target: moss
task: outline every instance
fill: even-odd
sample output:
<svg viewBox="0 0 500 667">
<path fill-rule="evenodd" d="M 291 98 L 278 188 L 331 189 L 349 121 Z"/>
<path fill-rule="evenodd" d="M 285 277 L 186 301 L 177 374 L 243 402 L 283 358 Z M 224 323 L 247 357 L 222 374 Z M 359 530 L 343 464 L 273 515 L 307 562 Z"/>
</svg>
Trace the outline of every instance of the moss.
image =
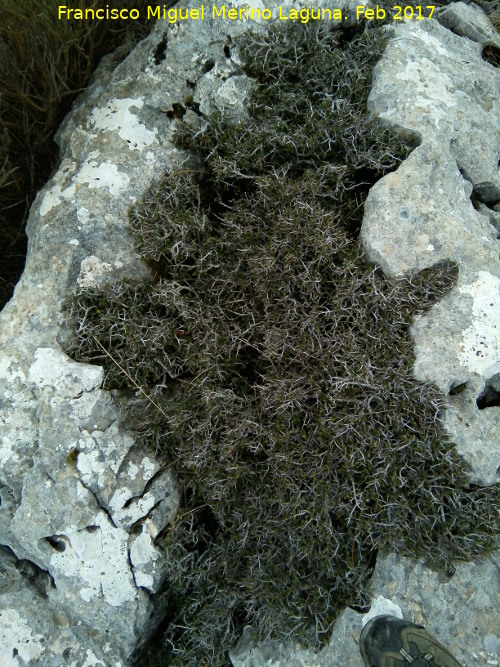
<svg viewBox="0 0 500 667">
<path fill-rule="evenodd" d="M 67 465 L 76 469 L 78 457 L 80 452 L 78 448 L 76 447 L 72 447 L 74 448 L 70 449 L 66 457 L 66 461 Z"/>
<path fill-rule="evenodd" d="M 470 486 L 465 466 L 439 425 L 440 397 L 434 388 L 412 379 L 413 345 L 407 329 L 414 316 L 448 291 L 456 277 L 456 267 L 445 263 L 407 280 L 391 281 L 365 261 L 357 240 L 365 195 L 375 180 L 398 165 L 415 144 L 382 128 L 365 110 L 371 69 L 384 44 L 380 30 L 368 29 L 350 35 L 316 26 L 296 26 L 251 37 L 241 47 L 256 83 L 248 121 L 237 126 L 215 117 L 202 133 L 186 128 L 179 142 L 200 147 L 203 166 L 169 174 L 130 216 L 138 252 L 153 270 L 150 284 L 116 283 L 101 293 L 85 290 L 77 294 L 70 310 L 80 323 L 72 353 L 75 358 L 102 364 L 106 369 L 106 387 L 130 391 L 140 384 L 162 411 L 137 396 L 123 401 L 127 418 L 145 443 L 176 465 L 184 484 L 184 508 L 159 541 L 167 551 L 167 584 L 162 596 L 167 615 L 159 646 L 138 656 L 138 665 L 227 665 L 226 652 L 246 624 L 252 624 L 259 638 L 298 636 L 313 647 L 327 641 L 339 610 L 346 605 L 366 605 L 366 584 L 379 550 L 392 550 L 425 560 L 434 567 L 452 568 L 454 561 L 488 553 L 498 529 L 499 486 L 483 489 Z M 124 370 L 109 361 L 102 344 Z"/>
</svg>

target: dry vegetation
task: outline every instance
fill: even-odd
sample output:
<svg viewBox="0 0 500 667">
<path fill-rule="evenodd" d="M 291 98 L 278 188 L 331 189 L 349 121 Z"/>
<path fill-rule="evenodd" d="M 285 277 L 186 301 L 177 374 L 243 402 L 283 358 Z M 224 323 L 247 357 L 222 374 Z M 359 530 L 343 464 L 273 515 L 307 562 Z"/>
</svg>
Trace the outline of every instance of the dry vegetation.
<svg viewBox="0 0 500 667">
<path fill-rule="evenodd" d="M 157 539 L 167 552 L 166 586 L 162 595 L 166 616 L 157 644 L 137 657 L 138 665 L 227 666 L 227 651 L 247 623 L 253 625 L 258 638 L 298 636 L 313 647 L 327 641 L 337 614 L 346 604 L 365 606 L 367 581 L 379 550 L 393 549 L 450 571 L 456 559 L 468 559 L 489 552 L 498 529 L 499 487 L 483 489 L 470 486 L 465 466 L 440 428 L 438 392 L 412 378 L 413 346 L 407 330 L 413 316 L 445 293 L 454 282 L 457 269 L 445 263 L 408 280 L 391 282 L 364 260 L 357 241 L 364 200 L 371 184 L 401 162 L 412 148 L 411 138 L 393 135 L 366 112 L 371 70 L 385 46 L 381 30 L 359 28 L 349 33 L 302 25 L 249 37 L 240 46 L 255 85 L 248 122 L 234 126 L 215 116 L 204 130 L 183 129 L 178 141 L 196 151 L 196 161 L 181 172 L 169 174 L 130 216 L 138 251 L 153 271 L 149 284 L 114 283 L 102 292 L 80 290 L 69 308 L 77 327 L 72 356 L 106 366 L 106 388 L 115 389 L 129 421 L 143 441 L 175 466 L 184 484 L 184 505 L 175 523 Z M 135 387 L 141 386 L 160 409 L 145 400 Z"/>
</svg>

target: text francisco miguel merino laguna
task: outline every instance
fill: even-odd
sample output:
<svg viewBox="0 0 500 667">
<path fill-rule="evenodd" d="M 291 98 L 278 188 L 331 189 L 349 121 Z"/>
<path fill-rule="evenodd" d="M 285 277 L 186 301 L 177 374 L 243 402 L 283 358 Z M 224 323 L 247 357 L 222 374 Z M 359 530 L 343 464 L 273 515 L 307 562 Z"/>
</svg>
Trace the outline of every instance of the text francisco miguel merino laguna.
<svg viewBox="0 0 500 667">
<path fill-rule="evenodd" d="M 228 20 L 270 20 L 274 16 L 269 8 L 252 8 L 247 5 L 236 8 L 222 4 L 207 6 L 202 4 L 195 8 L 167 8 L 167 5 L 159 6 L 148 6 L 140 9 L 116 8 L 111 8 L 107 5 L 103 8 L 74 9 L 63 5 L 58 5 L 58 19 L 82 20 L 89 19 L 95 20 L 124 19 L 138 20 L 141 15 L 141 11 L 146 11 L 146 19 L 166 20 L 170 23 L 187 20 L 202 20 L 206 18 Z M 342 20 L 344 17 L 339 7 L 331 8 L 319 7 L 315 9 L 311 8 L 296 9 L 292 7 L 283 7 L 279 5 L 279 13 L 274 17 L 283 20 L 299 20 L 303 23 L 313 20 Z M 356 9 L 357 18 L 373 19 L 376 10 L 376 18 L 383 18 L 381 13 L 385 11 L 377 6 L 375 11 L 360 4 Z"/>
</svg>

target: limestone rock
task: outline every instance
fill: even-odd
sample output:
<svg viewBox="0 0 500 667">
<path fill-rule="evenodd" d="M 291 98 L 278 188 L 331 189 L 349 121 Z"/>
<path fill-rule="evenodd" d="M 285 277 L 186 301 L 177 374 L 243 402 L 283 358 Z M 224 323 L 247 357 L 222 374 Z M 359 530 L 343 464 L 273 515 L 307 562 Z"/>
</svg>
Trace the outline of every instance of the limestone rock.
<svg viewBox="0 0 500 667">
<path fill-rule="evenodd" d="M 499 481 L 500 461 L 500 422 L 495 400 L 480 402 L 500 368 L 500 272 L 498 232 L 492 202 L 500 200 L 500 71 L 480 58 L 481 44 L 457 36 L 435 21 L 397 25 L 396 34 L 376 68 L 375 84 L 368 101 L 374 112 L 391 124 L 419 133 L 422 143 L 397 170 L 379 181 L 372 189 L 366 202 L 362 238 L 367 254 L 390 275 L 411 274 L 444 259 L 452 259 L 459 267 L 458 282 L 451 294 L 424 316 L 416 319 L 413 330 L 416 347 L 415 376 L 434 383 L 449 397 L 449 406 L 444 418 L 445 426 L 471 468 L 473 481 L 489 484 Z M 469 37 L 473 34 L 477 14 L 478 40 L 487 28 L 487 20 L 480 10 L 458 3 L 445 9 L 448 15 L 465 16 L 470 23 Z M 482 201 L 481 207 L 473 205 L 476 200 Z"/>
<path fill-rule="evenodd" d="M 471 41 L 483 44 L 491 43 L 500 47 L 500 37 L 483 12 L 477 5 L 473 4 L 468 5 L 463 2 L 459 2 L 450 4 L 442 10 L 437 13 L 436 17 L 440 24 L 449 29 L 456 34 L 469 38 Z M 494 5 L 490 9 L 495 10 Z"/>
<path fill-rule="evenodd" d="M 370 587 L 383 599 L 389 599 L 400 608 L 403 616 L 426 627 L 445 645 L 451 650 L 465 667 L 493 665 L 500 659 L 498 628 L 498 602 L 500 598 L 500 562 L 497 554 L 481 562 L 464 563 L 457 566 L 456 571 L 450 578 L 444 577 L 417 563 L 391 555 L 379 560 Z"/>
<path fill-rule="evenodd" d="M 171 142 L 178 115 L 199 121 L 199 114 L 225 108 L 236 118 L 243 114 L 250 83 L 239 67 L 237 48 L 226 50 L 227 24 L 221 21 L 164 24 L 160 20 L 154 31 L 112 73 L 104 66 L 60 128 L 61 165 L 33 203 L 28 224 L 29 246 L 26 268 L 12 299 L 0 315 L 0 411 L 3 426 L 0 449 L 0 665 L 9 667 L 35 663 L 43 667 L 123 667 L 155 621 L 151 598 L 161 583 L 162 552 L 154 538 L 172 521 L 179 506 L 179 486 L 171 471 L 137 447 L 132 435 L 121 426 L 112 396 L 102 390 L 102 369 L 72 361 L 60 350 L 69 325 L 62 306 L 74 286 L 98 285 L 109 279 L 147 274 L 134 255 L 132 240 L 127 236 L 128 210 L 165 171 L 178 168 L 189 158 Z M 415 272 L 441 259 L 454 259 L 461 269 L 457 288 L 414 326 L 417 356 L 415 375 L 436 382 L 450 397 L 445 424 L 472 468 L 474 479 L 489 484 L 498 479 L 500 456 L 498 381 L 498 288 L 500 276 L 495 205 L 500 199 L 500 79 L 498 70 L 480 57 L 490 27 L 478 10 L 456 6 L 443 11 L 440 21 L 400 24 L 376 73 L 371 100 L 372 109 L 387 122 L 420 134 L 423 143 L 398 170 L 372 189 L 367 205 L 362 237 L 368 255 L 390 275 Z M 497 555 L 484 562 L 462 565 L 448 582 L 422 566 L 390 555 L 378 563 L 372 582 L 373 610 L 389 608 L 429 625 L 468 667 L 500 661 L 498 630 L 493 624 L 500 604 Z M 316 655 L 300 646 L 255 645 L 249 632 L 231 654 L 234 667 L 359 666 L 358 640 L 363 616 L 348 608 L 338 619 L 329 646 Z M 232 39 L 250 26 L 237 21 L 231 23 Z"/>
<path fill-rule="evenodd" d="M 127 230 L 129 207 L 146 193 L 152 182 L 183 163 L 188 157 L 171 143 L 177 112 L 197 115 L 185 105 L 189 95 L 208 111 L 217 108 L 242 109 L 249 83 L 236 62 L 224 53 L 226 30 L 223 22 L 168 26 L 160 20 L 155 29 L 114 72 L 105 62 L 58 132 L 61 165 L 33 203 L 28 224 L 29 248 L 25 270 L 12 299 L 0 315 L 0 385 L 2 428 L 0 463 L 0 665 L 7 667 L 27 664 L 119 667 L 126 664 L 136 646 L 154 626 L 154 609 L 151 597 L 161 585 L 163 552 L 154 539 L 174 518 L 179 505 L 179 486 L 171 470 L 163 468 L 153 454 L 139 450 L 132 436 L 120 424 L 117 406 L 102 388 L 103 369 L 69 360 L 58 343 L 68 338 L 70 327 L 62 305 L 74 287 L 95 285 L 122 276 L 146 276 L 146 270 L 137 260 Z M 166 58 L 158 57 L 164 45 Z"/>
<path fill-rule="evenodd" d="M 443 423 L 471 469 L 471 480 L 488 486 L 500 480 L 500 409 L 499 405 L 500 321 L 500 273 L 497 206 L 500 196 L 500 72 L 481 58 L 482 44 L 499 40 L 485 16 L 477 7 L 455 2 L 438 15 L 439 21 L 401 23 L 377 67 L 369 102 L 372 110 L 389 124 L 420 135 L 421 144 L 395 172 L 386 176 L 371 189 L 366 204 L 361 236 L 366 254 L 390 276 L 413 274 L 442 260 L 452 259 L 460 267 L 456 288 L 427 314 L 417 318 L 412 329 L 416 350 L 415 377 L 436 383 L 448 400 Z M 315 654 L 298 645 L 254 644 L 245 639 L 229 654 L 234 667 L 332 667 L 359 667 L 361 660 L 358 645 L 361 628 L 374 615 L 389 613 L 424 625 L 468 667 L 500 664 L 500 639 L 498 628 L 500 550 L 485 560 L 459 564 L 449 578 L 394 554 L 379 557 L 370 585 L 372 603 L 366 615 L 347 608 L 337 621 L 328 647 Z"/>
</svg>

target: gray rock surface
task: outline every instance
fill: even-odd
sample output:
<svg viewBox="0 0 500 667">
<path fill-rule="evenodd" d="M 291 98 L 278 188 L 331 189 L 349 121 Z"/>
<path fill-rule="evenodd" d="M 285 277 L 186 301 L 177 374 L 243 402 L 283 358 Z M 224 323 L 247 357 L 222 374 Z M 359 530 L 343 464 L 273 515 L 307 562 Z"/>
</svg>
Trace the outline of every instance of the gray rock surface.
<svg viewBox="0 0 500 667">
<path fill-rule="evenodd" d="M 371 582 L 372 600 L 370 611 L 364 615 L 347 608 L 336 621 L 329 645 L 316 654 L 298 645 L 283 645 L 276 641 L 253 646 L 250 629 L 245 632 L 238 646 L 229 653 L 234 667 L 362 667 L 359 649 L 359 639 L 362 628 L 371 617 L 387 613 L 426 626 L 440 642 L 449 647 L 464 667 L 487 667 L 499 664 L 500 639 L 498 635 L 498 601 L 500 597 L 500 561 L 498 553 L 483 562 L 476 562 L 458 565 L 455 574 L 448 579 L 417 563 L 393 554 L 380 558 Z"/>
<path fill-rule="evenodd" d="M 187 157 L 170 142 L 176 121 L 172 111 L 192 93 L 206 109 L 223 108 L 242 111 L 248 83 L 235 61 L 223 54 L 227 30 L 223 22 L 168 26 L 159 21 L 155 31 L 112 73 L 105 62 L 85 95 L 81 97 L 58 132 L 62 164 L 32 205 L 28 226 L 29 248 L 26 267 L 13 297 L 0 316 L 0 390 L 2 429 L 0 450 L 0 667 L 26 665 L 89 667 L 100 665 L 116 667 L 126 664 L 137 643 L 154 627 L 152 596 L 162 583 L 162 553 L 154 537 L 172 521 L 179 506 L 179 486 L 171 471 L 136 446 L 133 437 L 121 427 L 112 397 L 102 389 L 103 373 L 101 368 L 73 362 L 62 352 L 59 343 L 68 334 L 62 306 L 73 286 L 97 285 L 114 277 L 146 274 L 134 255 L 131 239 L 127 236 L 128 210 L 166 170 L 178 168 Z M 156 56 L 164 39 L 168 40 L 167 56 L 163 61 Z"/>
<path fill-rule="evenodd" d="M 223 107 L 237 117 L 243 114 L 250 81 L 240 71 L 236 48 L 226 56 L 227 21 L 210 21 L 167 25 L 160 21 L 152 34 L 111 74 L 105 65 L 60 128 L 61 165 L 33 204 L 28 227 L 29 249 L 26 268 L 12 299 L 0 315 L 0 585 L 0 666 L 9 667 L 36 664 L 46 667 L 122 667 L 155 620 L 151 596 L 160 586 L 163 554 L 153 539 L 174 517 L 179 505 L 179 487 L 172 473 L 139 447 L 121 425 L 111 396 L 102 390 L 102 369 L 71 361 L 60 349 L 67 325 L 61 306 L 74 285 L 94 285 L 115 277 L 144 274 L 127 235 L 128 210 L 166 170 L 178 168 L 187 158 L 171 141 L 177 111 L 198 118 L 185 102 L 190 96 L 204 114 Z M 491 206 L 500 198 L 500 79 L 498 70 L 479 57 L 490 29 L 481 12 L 459 3 L 442 11 L 442 26 L 436 21 L 401 24 L 378 69 L 370 102 L 374 111 L 389 123 L 420 133 L 423 143 L 397 171 L 374 186 L 367 203 L 362 236 L 368 255 L 390 275 L 415 272 L 441 259 L 452 258 L 460 267 L 459 283 L 449 297 L 415 322 L 416 377 L 434 381 L 445 393 L 464 384 L 462 393 L 452 392 L 445 418 L 447 427 L 472 468 L 472 478 L 488 485 L 499 479 L 500 449 L 499 407 L 478 407 L 497 392 L 500 367 L 498 314 L 500 275 L 497 214 Z M 467 666 L 500 664 L 498 628 L 493 624 L 500 604 L 498 554 L 484 562 L 461 565 L 451 580 L 443 580 L 428 569 L 392 555 L 379 559 L 372 582 L 373 602 L 370 614 L 386 610 L 428 624 Z M 339 667 L 361 665 L 357 644 L 364 617 L 349 608 L 339 617 L 329 646 L 316 655 L 302 647 L 275 643 L 255 645 L 249 630 L 231 654 L 234 667 Z M 249 24 L 231 22 L 233 41 Z M 473 190 L 478 201 L 475 207 L 469 198 Z"/>
<path fill-rule="evenodd" d="M 442 10 L 438 11 L 437 16 L 439 23 L 453 32 L 458 35 L 466 37 L 475 42 L 482 44 L 486 44 L 491 43 L 498 47 L 500 46 L 500 37 L 497 31 L 493 27 L 481 8 L 474 4 L 467 5 L 462 2 L 450 4 Z M 498 10 L 498 5 L 494 5 L 490 2 L 492 11 Z"/>
<path fill-rule="evenodd" d="M 413 328 L 416 352 L 415 377 L 436 383 L 448 401 L 443 423 L 470 467 L 472 481 L 487 485 L 500 481 L 500 408 L 498 404 L 500 349 L 500 277 L 498 217 L 493 205 L 500 199 L 500 72 L 480 57 L 484 42 L 498 40 L 483 13 L 474 6 L 457 3 L 443 9 L 438 21 L 396 24 L 396 34 L 377 67 L 369 103 L 373 111 L 391 125 L 420 134 L 421 144 L 397 170 L 374 185 L 366 201 L 362 237 L 366 254 L 390 276 L 409 275 L 449 258 L 460 266 L 457 287 L 426 315 L 416 319 Z M 372 617 L 386 612 L 425 625 L 439 640 L 450 648 L 465 667 L 485 667 L 500 664 L 500 637 L 498 619 L 500 604 L 500 550 L 485 560 L 457 565 L 454 576 L 444 577 L 418 563 L 390 554 L 379 558 L 370 585 L 372 604 L 366 615 L 347 608 L 335 624 L 329 646 L 316 654 L 301 647 L 276 643 L 251 645 L 249 630 L 230 655 L 234 667 L 362 667 L 358 644 L 362 626 Z"/>
<path fill-rule="evenodd" d="M 500 480 L 500 431 L 499 408 L 495 406 L 478 409 L 476 402 L 487 390 L 500 368 L 500 271 L 497 214 L 487 205 L 500 200 L 500 71 L 480 58 L 481 44 L 455 35 L 435 21 L 397 25 L 396 35 L 376 68 L 376 81 L 368 103 L 376 114 L 392 124 L 419 133 L 422 143 L 397 170 L 380 181 L 372 188 L 366 203 L 362 237 L 368 256 L 390 275 L 411 274 L 444 259 L 451 259 L 460 267 L 458 282 L 452 293 L 425 316 L 417 318 L 413 330 L 417 355 L 414 374 L 420 379 L 434 382 L 446 395 L 451 391 L 444 424 L 471 468 L 472 479 L 487 485 Z M 446 25 L 469 21 L 472 31 L 477 13 L 482 32 L 486 17 L 477 9 L 458 3 L 445 9 Z M 472 193 L 483 205 L 474 207 Z"/>
</svg>

